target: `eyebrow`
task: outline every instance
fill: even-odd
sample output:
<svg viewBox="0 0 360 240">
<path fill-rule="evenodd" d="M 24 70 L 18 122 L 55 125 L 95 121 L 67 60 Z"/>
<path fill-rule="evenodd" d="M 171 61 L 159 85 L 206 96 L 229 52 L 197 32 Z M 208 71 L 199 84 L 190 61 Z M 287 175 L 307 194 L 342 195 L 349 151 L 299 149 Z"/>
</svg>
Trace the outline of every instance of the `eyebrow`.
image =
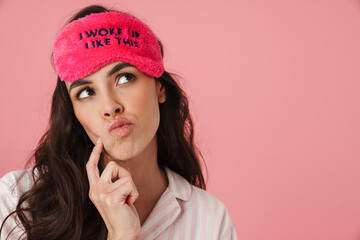
<svg viewBox="0 0 360 240">
<path fill-rule="evenodd" d="M 110 76 L 124 68 L 129 67 L 134 67 L 133 65 L 123 62 L 125 63 L 120 63 L 116 65 L 108 72 L 107 77 L 111 77 Z M 72 83 L 69 88 L 69 93 L 70 93 L 72 89 L 82 85 L 89 84 L 93 83 L 92 82 L 88 80 L 85 80 L 81 79 Z"/>
<path fill-rule="evenodd" d="M 91 84 L 92 82 L 88 80 L 78 80 L 74 82 L 70 85 L 69 90 L 69 94 L 73 88 L 86 84 Z"/>
<path fill-rule="evenodd" d="M 124 62 L 122 63 L 120 63 L 114 66 L 108 73 L 107 77 L 111 77 L 110 76 L 124 68 L 129 67 L 134 67 L 134 66 L 128 63 Z"/>
</svg>

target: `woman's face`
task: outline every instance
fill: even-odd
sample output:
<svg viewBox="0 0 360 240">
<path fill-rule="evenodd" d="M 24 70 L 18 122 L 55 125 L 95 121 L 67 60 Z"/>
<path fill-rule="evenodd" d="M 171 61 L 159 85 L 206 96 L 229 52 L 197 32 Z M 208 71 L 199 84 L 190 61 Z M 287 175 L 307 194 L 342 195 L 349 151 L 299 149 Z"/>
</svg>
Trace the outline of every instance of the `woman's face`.
<svg viewBox="0 0 360 240">
<path fill-rule="evenodd" d="M 156 140 L 155 136 L 159 125 L 160 115 L 158 103 L 164 102 L 165 89 L 160 82 L 140 71 L 136 68 L 124 62 L 113 62 L 94 73 L 75 82 L 65 82 L 72 102 L 75 115 L 94 144 L 99 137 L 103 140 L 105 152 L 111 157 L 116 160 L 124 160 L 135 157 L 139 154 L 147 147 L 149 143 Z M 118 127 L 123 124 L 118 119 L 124 119 L 133 123 L 129 126 Z M 119 126 L 111 131 L 111 126 Z"/>
</svg>

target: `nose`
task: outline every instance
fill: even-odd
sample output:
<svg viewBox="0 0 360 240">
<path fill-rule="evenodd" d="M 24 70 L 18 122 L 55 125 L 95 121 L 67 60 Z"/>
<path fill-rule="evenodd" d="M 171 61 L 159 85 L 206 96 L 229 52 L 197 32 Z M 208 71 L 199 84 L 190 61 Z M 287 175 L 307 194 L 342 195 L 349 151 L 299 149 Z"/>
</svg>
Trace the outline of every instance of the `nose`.
<svg viewBox="0 0 360 240">
<path fill-rule="evenodd" d="M 103 116 L 106 117 L 115 117 L 119 112 L 120 114 L 120 108 L 115 108 L 114 110 L 104 111 Z"/>
<path fill-rule="evenodd" d="M 123 113 L 123 107 L 117 100 L 117 99 L 112 96 L 108 94 L 107 95 L 103 97 L 103 99 L 101 103 L 102 107 L 102 116 L 106 118 L 112 118 L 121 113 L 122 111 Z"/>
</svg>

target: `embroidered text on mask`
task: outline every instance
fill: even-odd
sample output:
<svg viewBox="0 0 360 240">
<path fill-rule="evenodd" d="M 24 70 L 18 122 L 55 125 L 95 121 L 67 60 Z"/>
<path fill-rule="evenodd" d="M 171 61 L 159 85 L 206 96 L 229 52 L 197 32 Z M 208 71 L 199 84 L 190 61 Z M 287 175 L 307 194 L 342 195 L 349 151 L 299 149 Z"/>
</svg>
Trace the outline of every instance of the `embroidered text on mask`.
<svg viewBox="0 0 360 240">
<path fill-rule="evenodd" d="M 141 36 L 138 32 L 124 29 L 120 28 L 102 28 L 98 29 L 93 29 L 79 34 L 80 40 L 85 40 L 85 49 L 91 49 L 113 44 L 134 47 L 138 48 L 138 42 L 135 40 Z M 90 39 L 95 37 L 99 38 L 99 36 L 102 37 L 108 36 L 106 38 L 102 38 L 93 40 Z M 83 38 L 89 39 L 87 41 Z"/>
</svg>

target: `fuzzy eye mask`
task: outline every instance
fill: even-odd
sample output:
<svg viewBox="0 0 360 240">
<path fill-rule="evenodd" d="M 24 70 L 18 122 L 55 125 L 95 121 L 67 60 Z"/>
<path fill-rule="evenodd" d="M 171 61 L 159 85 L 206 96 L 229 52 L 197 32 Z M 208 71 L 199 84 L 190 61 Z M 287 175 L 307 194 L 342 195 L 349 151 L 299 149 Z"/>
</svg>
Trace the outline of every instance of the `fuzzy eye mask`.
<svg viewBox="0 0 360 240">
<path fill-rule="evenodd" d="M 91 14 L 70 23 L 62 30 L 55 41 L 53 53 L 55 68 L 61 80 L 71 82 L 82 78 L 93 73 L 103 67 L 115 61 L 121 61 L 129 63 L 150 76 L 155 77 L 160 77 L 164 70 L 160 47 L 155 36 L 148 26 L 136 18 L 124 13 L 118 12 L 105 12 Z"/>
</svg>

